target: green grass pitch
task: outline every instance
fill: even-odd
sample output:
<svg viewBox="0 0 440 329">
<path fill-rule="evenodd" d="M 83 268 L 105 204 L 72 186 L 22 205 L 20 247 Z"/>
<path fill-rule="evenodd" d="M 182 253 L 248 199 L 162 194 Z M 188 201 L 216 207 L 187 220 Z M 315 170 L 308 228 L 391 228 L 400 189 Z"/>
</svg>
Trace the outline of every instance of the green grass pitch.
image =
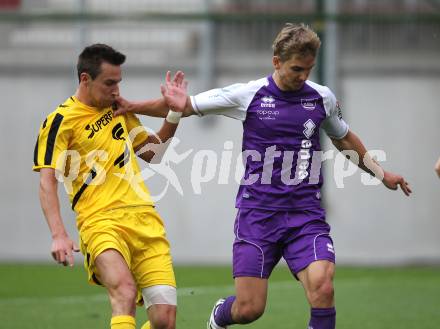
<svg viewBox="0 0 440 329">
<path fill-rule="evenodd" d="M 10 264 L 0 264 L 0 329 L 48 329 L 109 328 L 110 309 L 104 289 L 86 284 L 86 275 L 81 265 L 77 265 L 73 268 L 65 268 L 54 265 Z M 335 280 L 337 311 L 337 329 L 440 329 L 440 267 L 388 268 L 354 268 L 338 267 Z M 233 284 L 230 267 L 177 266 L 175 271 L 178 284 L 178 308 L 177 329 L 203 329 L 214 302 L 220 297 L 233 293 Z M 266 329 L 307 328 L 309 310 L 302 288 L 298 282 L 294 280 L 287 269 L 281 266 L 276 269 L 269 282 L 269 296 L 265 314 L 258 321 L 242 328 Z M 146 320 L 145 310 L 138 307 L 137 314 L 138 327 Z"/>
</svg>

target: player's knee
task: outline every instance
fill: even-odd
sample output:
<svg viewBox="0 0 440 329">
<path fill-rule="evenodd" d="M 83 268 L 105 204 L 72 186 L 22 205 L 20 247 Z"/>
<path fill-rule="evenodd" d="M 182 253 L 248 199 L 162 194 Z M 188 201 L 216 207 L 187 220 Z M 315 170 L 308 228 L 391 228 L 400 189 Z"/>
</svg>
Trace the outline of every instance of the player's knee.
<svg viewBox="0 0 440 329">
<path fill-rule="evenodd" d="M 176 327 L 176 321 L 174 316 L 169 312 L 161 312 L 163 313 L 155 314 L 154 318 L 150 320 L 152 325 L 154 329 L 175 329 Z"/>
<path fill-rule="evenodd" d="M 333 284 L 331 281 L 327 281 L 321 285 L 319 289 L 319 293 L 322 297 L 323 299 L 328 300 L 332 300 L 334 296 L 334 289 Z"/>
<path fill-rule="evenodd" d="M 239 319 L 238 319 L 241 324 L 244 324 L 252 322 L 256 320 L 262 316 L 264 312 L 265 307 L 265 303 L 261 303 L 241 302 L 243 303 L 238 303 L 237 307 L 238 315 Z"/>
<path fill-rule="evenodd" d="M 334 296 L 334 289 L 333 284 L 331 280 L 323 280 L 316 285 L 313 290 L 310 294 L 310 301 L 312 305 L 322 305 L 331 304 L 333 300 Z"/>
<path fill-rule="evenodd" d="M 154 329 L 174 329 L 175 327 L 177 296 L 175 287 L 167 285 L 157 285 L 141 289 L 145 305 L 148 311 L 150 320 Z"/>
<path fill-rule="evenodd" d="M 155 310 L 154 314 L 151 314 L 150 320 L 154 329 L 175 329 L 175 307 L 169 306 L 161 305 L 161 307 Z"/>
<path fill-rule="evenodd" d="M 118 314 L 135 314 L 136 303 L 137 289 L 135 285 L 128 282 L 121 282 L 111 287 L 107 287 L 109 294 L 113 313 Z"/>
<path fill-rule="evenodd" d="M 121 280 L 118 284 L 113 287 L 113 291 L 111 294 L 116 300 L 120 302 L 135 303 L 137 295 L 137 288 L 135 283 L 130 280 Z"/>
</svg>

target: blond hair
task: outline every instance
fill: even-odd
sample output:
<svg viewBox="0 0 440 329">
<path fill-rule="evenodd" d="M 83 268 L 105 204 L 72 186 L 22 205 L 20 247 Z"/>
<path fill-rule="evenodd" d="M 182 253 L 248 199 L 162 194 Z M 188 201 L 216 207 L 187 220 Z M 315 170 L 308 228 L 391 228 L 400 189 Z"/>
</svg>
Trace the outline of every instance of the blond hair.
<svg viewBox="0 0 440 329">
<path fill-rule="evenodd" d="M 316 57 L 316 56 L 321 44 L 319 37 L 310 27 L 302 23 L 298 24 L 286 23 L 275 39 L 272 46 L 274 56 L 278 56 L 282 62 L 288 61 L 293 55 L 298 55 L 302 57 L 310 55 Z"/>
</svg>

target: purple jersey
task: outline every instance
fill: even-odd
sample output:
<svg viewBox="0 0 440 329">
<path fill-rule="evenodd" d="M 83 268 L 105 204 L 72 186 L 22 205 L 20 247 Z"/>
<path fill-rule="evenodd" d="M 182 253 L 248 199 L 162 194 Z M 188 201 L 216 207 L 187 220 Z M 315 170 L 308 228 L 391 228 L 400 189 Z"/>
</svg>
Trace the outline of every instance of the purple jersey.
<svg viewBox="0 0 440 329">
<path fill-rule="evenodd" d="M 242 149 L 245 173 L 239 188 L 236 203 L 237 208 L 254 208 L 274 210 L 282 210 L 313 209 L 320 208 L 320 190 L 323 183 L 321 168 L 321 150 L 319 134 L 319 128 L 323 128 L 330 137 L 338 139 L 342 138 L 348 133 L 348 126 L 342 119 L 336 99 L 330 89 L 309 81 L 298 91 L 283 91 L 278 88 L 271 76 L 244 84 L 236 84 L 220 89 L 214 89 L 191 97 L 193 107 L 199 115 L 212 114 L 220 114 L 241 120 L 244 128 Z"/>
</svg>

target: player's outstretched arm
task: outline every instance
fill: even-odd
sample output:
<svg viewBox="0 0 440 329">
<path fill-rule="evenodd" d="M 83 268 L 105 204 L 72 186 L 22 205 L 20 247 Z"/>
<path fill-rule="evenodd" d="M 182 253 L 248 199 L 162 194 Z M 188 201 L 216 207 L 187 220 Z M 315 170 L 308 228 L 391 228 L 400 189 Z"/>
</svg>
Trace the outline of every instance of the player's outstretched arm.
<svg viewBox="0 0 440 329">
<path fill-rule="evenodd" d="M 435 165 L 435 170 L 437 174 L 439 177 L 440 179 L 440 156 Z"/>
<path fill-rule="evenodd" d="M 412 193 L 408 183 L 402 176 L 383 170 L 375 160 L 371 158 L 362 142 L 356 134 L 349 130 L 345 137 L 341 139 L 332 139 L 332 142 L 339 151 L 346 151 L 351 150 L 356 152 L 359 157 L 359 162 L 355 164 L 368 173 L 379 179 L 388 189 L 396 190 L 400 186 L 404 194 L 408 196 Z"/>
<path fill-rule="evenodd" d="M 170 71 L 166 72 L 165 85 L 161 85 L 162 98 L 137 102 L 129 101 L 120 96 L 116 99 L 114 116 L 122 115 L 128 112 L 156 117 L 166 117 L 170 108 L 178 108 L 182 102 L 185 102 L 185 106 L 189 107 L 182 112 L 184 112 L 183 116 L 187 116 L 193 114 L 191 103 L 188 98 L 186 89 L 187 87 L 187 81 L 184 80 L 184 73 L 181 71 L 176 72 L 172 80 Z"/>
<path fill-rule="evenodd" d="M 66 231 L 61 216 L 57 191 L 58 183 L 55 176 L 55 170 L 51 168 L 42 168 L 40 171 L 40 186 L 39 193 L 41 205 L 52 236 L 52 241 L 51 252 L 53 259 L 60 264 L 73 266 L 74 263 L 73 252 L 78 252 L 79 250 L 75 243 L 71 240 Z"/>
<path fill-rule="evenodd" d="M 123 115 L 127 113 L 134 113 L 154 117 L 165 117 L 168 112 L 168 108 L 164 99 L 162 98 L 155 99 L 137 102 L 127 100 L 120 96 L 118 96 L 113 106 L 114 112 L 114 116 Z"/>
</svg>

